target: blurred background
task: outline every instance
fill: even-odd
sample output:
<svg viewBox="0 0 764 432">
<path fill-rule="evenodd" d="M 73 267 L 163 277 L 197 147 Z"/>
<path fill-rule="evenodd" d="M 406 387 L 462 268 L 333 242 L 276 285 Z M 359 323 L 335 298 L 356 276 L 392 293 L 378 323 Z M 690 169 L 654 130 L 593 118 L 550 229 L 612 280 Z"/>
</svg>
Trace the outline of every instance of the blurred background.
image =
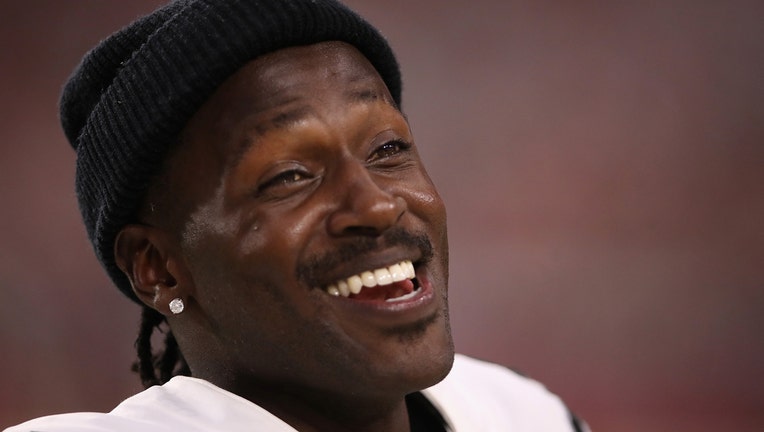
<svg viewBox="0 0 764 432">
<path fill-rule="evenodd" d="M 448 206 L 452 264 L 451 269 L 452 322 L 458 351 L 514 367 L 545 383 L 598 431 L 764 431 L 764 25 L 764 1 L 676 1 L 392 0 L 348 0 L 349 4 L 380 28 L 397 51 L 404 73 L 404 105 L 428 167 Z M 1 0 L 0 5 L 0 294 L 0 428 L 34 416 L 69 411 L 106 411 L 141 387 L 129 369 L 140 311 L 113 288 L 94 258 L 80 219 L 73 190 L 74 156 L 57 124 L 57 99 L 62 84 L 85 52 L 105 36 L 162 3 L 156 0 L 30 0 L 25 2 Z"/>
</svg>

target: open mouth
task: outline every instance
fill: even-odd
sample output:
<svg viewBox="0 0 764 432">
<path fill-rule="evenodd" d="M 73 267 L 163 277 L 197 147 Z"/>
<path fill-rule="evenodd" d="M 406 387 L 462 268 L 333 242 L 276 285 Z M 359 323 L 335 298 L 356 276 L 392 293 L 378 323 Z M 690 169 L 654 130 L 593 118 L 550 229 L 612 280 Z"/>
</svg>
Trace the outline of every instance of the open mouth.
<svg viewBox="0 0 764 432">
<path fill-rule="evenodd" d="M 338 281 L 325 287 L 325 291 L 332 296 L 343 297 L 360 300 L 394 302 L 403 301 L 414 297 L 422 290 L 416 279 L 414 266 L 410 259 L 390 266 L 362 272 Z"/>
</svg>

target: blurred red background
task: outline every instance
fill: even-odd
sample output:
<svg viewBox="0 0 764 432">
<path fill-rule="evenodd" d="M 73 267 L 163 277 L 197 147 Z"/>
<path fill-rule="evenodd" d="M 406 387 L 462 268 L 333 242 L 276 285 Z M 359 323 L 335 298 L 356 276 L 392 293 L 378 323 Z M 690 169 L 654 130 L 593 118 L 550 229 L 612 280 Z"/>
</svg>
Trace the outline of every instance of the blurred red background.
<svg viewBox="0 0 764 432">
<path fill-rule="evenodd" d="M 764 3 L 757 1 L 601 1 L 459 0 L 395 1 L 348 0 L 386 34 L 399 56 L 404 75 L 404 104 L 428 167 L 450 210 L 452 322 L 458 351 L 516 367 L 545 383 L 598 431 L 764 431 L 764 107 Z M 113 31 L 158 5 L 160 1 L 33 0 L 0 3 L 0 293 L 0 348 L 0 428 L 34 416 L 65 411 L 108 410 L 140 387 L 130 370 L 139 310 L 112 288 L 93 256 L 80 221 L 73 190 L 74 156 L 57 124 L 57 98 L 62 84 L 86 50 Z"/>
</svg>

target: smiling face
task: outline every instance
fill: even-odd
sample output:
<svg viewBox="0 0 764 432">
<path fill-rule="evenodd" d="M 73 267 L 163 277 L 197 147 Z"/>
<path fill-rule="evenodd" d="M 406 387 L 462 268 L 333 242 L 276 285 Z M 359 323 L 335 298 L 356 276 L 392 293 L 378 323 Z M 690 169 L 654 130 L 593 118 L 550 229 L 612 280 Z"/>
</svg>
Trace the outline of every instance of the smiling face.
<svg viewBox="0 0 764 432">
<path fill-rule="evenodd" d="M 352 406 L 351 400 L 382 401 L 432 385 L 448 373 L 453 357 L 446 298 L 448 261 L 445 208 L 419 158 L 409 127 L 372 65 L 354 47 L 337 41 L 277 51 L 250 62 L 224 83 L 189 122 L 159 184 L 148 197 L 154 212 L 145 212 L 145 221 L 168 232 L 173 294 L 185 298 L 186 310 L 169 321 L 194 374 L 251 399 L 259 399 L 258 392 L 277 393 L 336 406 Z"/>
</svg>

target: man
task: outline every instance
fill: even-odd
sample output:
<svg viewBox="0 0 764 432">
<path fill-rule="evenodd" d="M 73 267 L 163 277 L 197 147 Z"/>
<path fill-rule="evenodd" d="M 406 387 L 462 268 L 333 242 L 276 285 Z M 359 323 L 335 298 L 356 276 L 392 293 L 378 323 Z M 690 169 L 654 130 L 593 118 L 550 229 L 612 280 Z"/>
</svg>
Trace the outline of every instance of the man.
<svg viewBox="0 0 764 432">
<path fill-rule="evenodd" d="M 396 60 L 382 36 L 360 17 L 332 0 L 205 1 L 191 0 L 172 3 L 113 35 L 88 54 L 63 91 L 61 106 L 63 128 L 77 153 L 77 190 L 83 217 L 96 253 L 119 289 L 144 307 L 138 350 L 138 369 L 147 389 L 106 414 L 78 413 L 36 419 L 9 431 L 214 431 L 401 431 L 576 430 L 576 423 L 559 400 L 537 384 L 497 366 L 454 355 L 447 310 L 448 256 L 445 209 L 420 160 L 401 105 L 401 81 Z M 161 325 L 167 335 L 164 351 L 154 356 L 150 336 Z"/>
</svg>

